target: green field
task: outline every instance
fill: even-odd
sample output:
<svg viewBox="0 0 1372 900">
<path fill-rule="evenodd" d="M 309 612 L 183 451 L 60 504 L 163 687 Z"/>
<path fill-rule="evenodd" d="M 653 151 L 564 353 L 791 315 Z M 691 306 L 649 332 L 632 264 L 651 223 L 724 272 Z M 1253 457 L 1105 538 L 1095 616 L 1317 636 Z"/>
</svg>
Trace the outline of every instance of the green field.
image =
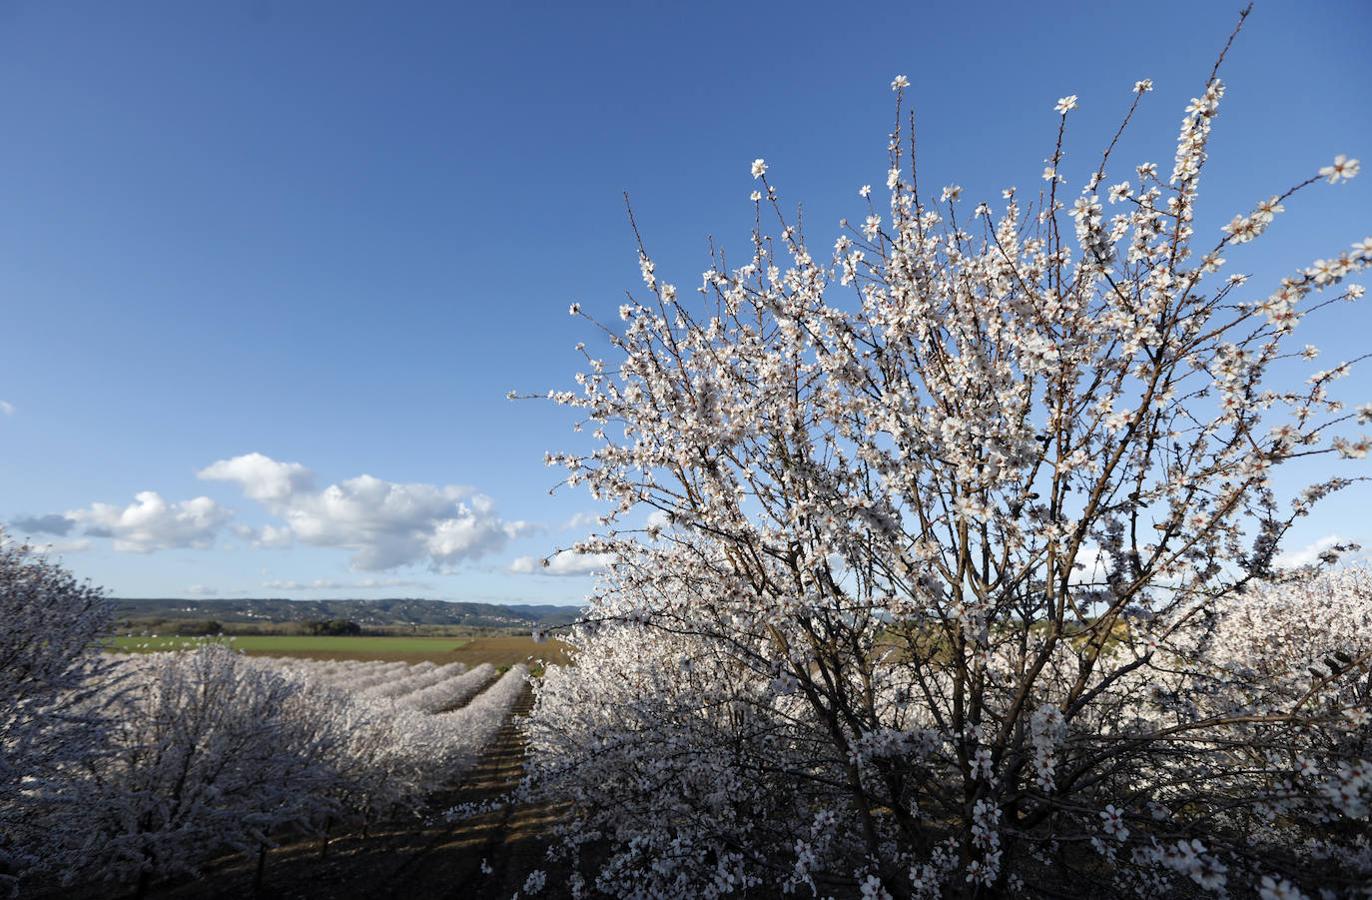
<svg viewBox="0 0 1372 900">
<path fill-rule="evenodd" d="M 395 660 L 413 663 L 428 661 L 438 663 L 461 662 L 473 667 L 486 661 L 500 668 L 528 660 L 536 669 L 538 659 L 565 664 L 568 660 L 566 646 L 555 640 L 537 643 L 528 635 L 498 635 L 469 638 L 437 637 L 245 635 L 207 639 L 175 636 L 119 636 L 110 638 L 107 647 L 116 652 L 148 652 L 187 649 L 207 640 L 222 642 L 249 655 L 297 657 L 332 660 Z"/>
<path fill-rule="evenodd" d="M 437 661 L 449 656 L 469 642 L 465 639 L 437 637 L 310 636 L 274 635 L 247 635 L 210 639 L 254 655 L 304 656 L 335 655 L 339 658 L 398 658 L 419 657 Z M 110 649 L 125 652 L 148 652 L 189 648 L 207 640 L 174 636 L 116 636 L 110 640 Z"/>
</svg>

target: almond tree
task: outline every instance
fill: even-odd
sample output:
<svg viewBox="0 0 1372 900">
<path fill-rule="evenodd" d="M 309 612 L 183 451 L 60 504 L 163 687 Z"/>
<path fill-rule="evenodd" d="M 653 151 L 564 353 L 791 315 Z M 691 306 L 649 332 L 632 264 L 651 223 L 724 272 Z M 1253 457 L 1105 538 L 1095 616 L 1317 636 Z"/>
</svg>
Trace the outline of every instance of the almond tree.
<svg viewBox="0 0 1372 900">
<path fill-rule="evenodd" d="M 336 811 L 332 795 L 339 777 L 328 761 L 341 736 L 326 726 L 328 720 L 301 708 L 299 686 L 289 679 L 244 662 L 244 658 L 220 645 L 208 644 L 189 651 L 155 654 L 122 662 L 128 678 L 110 707 L 109 736 L 103 755 L 71 773 L 64 790 L 67 815 L 79 825 L 65 850 L 68 878 L 136 884 L 140 896 L 160 877 L 197 873 L 204 862 L 228 850 L 259 854 L 285 826 L 314 827 Z"/>
<path fill-rule="evenodd" d="M 578 391 L 549 396 L 584 412 L 597 448 L 549 457 L 612 508 L 608 533 L 576 549 L 619 559 L 594 601 L 592 622 L 572 634 L 578 667 L 548 676 L 534 715 L 535 767 L 551 790 L 571 791 L 581 813 L 569 842 L 607 838 L 615 852 L 597 874 L 599 889 L 621 894 L 735 893 L 755 884 L 877 897 L 1100 894 L 1175 895 L 1193 890 L 1295 897 L 1319 888 L 1352 893 L 1372 875 L 1368 844 L 1367 648 L 1342 648 L 1307 672 L 1262 675 L 1281 661 L 1242 648 L 1241 616 L 1258 586 L 1274 582 L 1281 539 L 1320 499 L 1363 478 L 1336 473 L 1285 499 L 1271 482 L 1278 465 L 1365 457 L 1372 442 L 1352 429 L 1372 419 L 1372 404 L 1350 412 L 1329 390 L 1357 359 L 1287 382 L 1276 364 L 1315 352 L 1290 347 L 1302 319 L 1364 292 L 1344 279 L 1372 263 L 1372 237 L 1298 268 L 1260 293 L 1229 263 L 1306 189 L 1355 177 L 1359 163 L 1343 155 L 1206 236 L 1193 225 L 1209 138 L 1223 98 L 1222 55 L 1185 113 L 1170 171 L 1148 162 L 1119 172 L 1112 153 L 1152 82 L 1138 81 L 1118 133 L 1077 184 L 1068 183 L 1067 126 L 1078 97 L 1057 100 L 1058 137 L 1036 195 L 1007 188 L 998 214 L 985 202 L 966 212 L 960 186 L 921 192 L 899 76 L 884 211 L 864 186 L 865 220 L 842 234 L 823 263 L 783 209 L 764 160 L 752 163 L 757 224 L 747 261 L 731 268 L 717 253 L 694 301 L 680 297 L 639 240 L 645 293 L 621 306 L 622 328 L 603 327 L 615 359 L 588 358 Z M 1300 612 L 1281 629 L 1319 625 L 1318 586 L 1267 587 Z M 1367 577 L 1359 575 L 1346 601 L 1367 610 Z M 629 527 L 638 510 L 652 512 L 646 528 Z"/>
<path fill-rule="evenodd" d="M 78 580 L 63 567 L 25 545 L 12 542 L 0 528 L 0 678 L 0 890 L 14 886 L 16 875 L 41 861 L 47 846 L 44 822 L 47 814 L 47 787 L 62 767 L 83 762 L 99 751 L 99 730 L 85 709 L 85 685 L 102 670 L 94 643 L 110 623 L 110 610 L 101 590 Z"/>
</svg>

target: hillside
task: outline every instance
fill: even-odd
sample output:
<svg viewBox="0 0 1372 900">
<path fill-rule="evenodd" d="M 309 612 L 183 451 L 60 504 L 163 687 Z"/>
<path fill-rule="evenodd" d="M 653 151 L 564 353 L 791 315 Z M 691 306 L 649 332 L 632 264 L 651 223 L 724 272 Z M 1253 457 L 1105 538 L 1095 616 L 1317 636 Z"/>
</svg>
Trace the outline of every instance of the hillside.
<svg viewBox="0 0 1372 900">
<path fill-rule="evenodd" d="M 524 628 L 565 624 L 575 621 L 581 607 L 542 605 L 511 605 L 402 598 L 372 600 L 354 599 L 304 600 L 268 598 L 192 600 L 173 598 L 113 598 L 115 617 L 122 619 L 215 620 L 225 623 L 285 623 L 318 620 L 350 620 L 364 627 L 407 625 L 440 625 L 491 628 Z"/>
</svg>

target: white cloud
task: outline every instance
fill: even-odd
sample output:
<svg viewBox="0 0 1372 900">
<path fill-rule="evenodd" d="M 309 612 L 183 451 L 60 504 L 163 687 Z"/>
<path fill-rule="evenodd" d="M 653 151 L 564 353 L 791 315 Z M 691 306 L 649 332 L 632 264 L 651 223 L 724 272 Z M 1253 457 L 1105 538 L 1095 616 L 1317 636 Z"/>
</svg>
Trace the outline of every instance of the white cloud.
<svg viewBox="0 0 1372 900">
<path fill-rule="evenodd" d="M 16 411 L 16 407 L 8 401 L 0 400 L 0 413 L 6 416 L 13 416 Z"/>
<path fill-rule="evenodd" d="M 229 459 L 217 461 L 199 472 L 198 477 L 207 480 L 229 481 L 238 483 L 249 498 L 264 502 L 283 501 L 298 493 L 313 490 L 313 474 L 300 463 L 280 463 L 262 454 L 254 452 Z"/>
<path fill-rule="evenodd" d="M 1319 562 L 1323 554 L 1329 553 L 1341 545 L 1346 546 L 1355 543 L 1337 534 L 1332 534 L 1319 539 L 1308 545 L 1299 549 L 1279 554 L 1272 562 L 1276 567 L 1285 569 L 1298 568 Z M 1339 558 L 1345 562 L 1359 558 L 1364 554 L 1351 555 L 1346 552 L 1338 553 Z"/>
<path fill-rule="evenodd" d="M 1073 585 L 1092 584 L 1099 584 L 1105 581 L 1110 559 L 1097 544 L 1083 544 L 1077 551 L 1073 570 L 1069 575 L 1069 583 Z"/>
<path fill-rule="evenodd" d="M 353 581 L 342 581 L 326 579 L 316 579 L 308 582 L 292 580 L 272 580 L 263 582 L 262 587 L 267 589 L 289 591 L 316 590 L 364 590 L 398 588 L 414 588 L 427 589 L 432 586 L 424 582 L 399 579 L 364 579 Z"/>
<path fill-rule="evenodd" d="M 563 526 L 563 530 L 582 530 L 599 526 L 599 515 L 595 513 L 582 512 L 578 512 L 571 517 Z"/>
<path fill-rule="evenodd" d="M 365 474 L 317 490 L 311 470 L 300 464 L 277 461 L 258 452 L 213 462 L 197 474 L 204 480 L 231 482 L 280 521 L 257 526 L 238 524 L 231 526 L 237 536 L 256 547 L 286 547 L 296 543 L 351 550 L 353 568 L 374 572 L 424 562 L 438 572 L 501 551 L 511 539 L 539 530 L 533 523 L 502 520 L 490 498 L 464 486 L 390 482 Z M 85 536 L 111 538 L 118 551 L 144 553 L 167 548 L 209 546 L 234 515 L 206 496 L 171 504 L 155 491 L 143 491 L 125 508 L 99 503 L 64 514 L 21 518 L 12 524 L 29 532 L 63 536 L 79 526 Z"/>
<path fill-rule="evenodd" d="M 233 530 L 241 538 L 257 548 L 284 548 L 292 545 L 295 537 L 288 527 L 280 527 L 269 524 L 258 528 L 246 525 L 236 525 Z"/>
<path fill-rule="evenodd" d="M 188 592 L 192 597 L 214 597 L 218 595 L 219 591 L 215 588 L 199 584 L 189 585 Z"/>
<path fill-rule="evenodd" d="M 571 576 L 591 574 L 607 569 L 614 561 L 613 555 L 604 553 L 590 554 L 563 549 L 545 560 L 530 556 L 520 556 L 510 566 L 510 572 L 525 574 L 539 574 L 555 576 Z"/>
<path fill-rule="evenodd" d="M 198 473 L 202 479 L 237 482 L 248 496 L 262 503 L 267 510 L 285 521 L 285 527 L 267 526 L 251 538 L 261 546 L 280 546 L 292 539 L 314 546 L 345 548 L 353 551 L 352 564 L 358 570 L 379 571 L 424 561 L 438 571 L 500 551 L 509 540 L 534 530 L 530 523 L 502 521 L 489 498 L 463 486 L 389 482 L 366 474 L 315 491 L 311 472 L 299 463 L 281 463 L 256 452 L 215 463 Z"/>
<path fill-rule="evenodd" d="M 510 536 L 486 498 L 459 487 L 393 483 L 366 474 L 331 486 L 318 493 L 293 496 L 281 513 L 299 541 L 318 546 L 354 549 L 353 566 L 363 570 L 380 570 L 428 559 L 436 566 L 450 565 L 500 550 Z"/>
<path fill-rule="evenodd" d="M 79 553 L 89 550 L 91 546 L 91 541 L 84 539 L 77 539 L 73 540 L 58 540 L 35 545 L 36 550 L 43 553 L 60 555 L 68 553 Z"/>
<path fill-rule="evenodd" d="M 103 503 L 94 503 L 84 509 L 69 511 L 66 516 L 82 526 L 86 536 L 111 538 L 117 551 L 145 553 L 160 549 L 210 546 L 218 532 L 233 515 L 206 496 L 170 504 L 154 491 L 144 491 L 137 494 L 133 503 L 123 509 Z"/>
</svg>

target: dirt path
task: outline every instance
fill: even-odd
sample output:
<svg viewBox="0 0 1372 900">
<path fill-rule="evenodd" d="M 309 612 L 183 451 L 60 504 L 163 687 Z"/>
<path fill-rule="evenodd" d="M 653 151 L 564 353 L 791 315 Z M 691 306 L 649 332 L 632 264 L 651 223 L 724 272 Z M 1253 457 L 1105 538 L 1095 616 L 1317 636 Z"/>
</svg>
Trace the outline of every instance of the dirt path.
<svg viewBox="0 0 1372 900">
<path fill-rule="evenodd" d="M 450 823 L 437 816 L 430 822 L 403 821 L 372 829 L 369 834 L 354 833 L 334 837 L 323 857 L 318 840 L 289 844 L 267 854 L 261 897 L 351 900 L 355 898 L 403 898 L 410 900 L 453 898 L 481 900 L 512 897 L 533 870 L 545 867 L 550 832 L 563 810 L 552 804 L 531 805 L 500 803 L 492 812 Z M 490 802 L 508 794 L 522 778 L 526 741 L 521 731 L 509 719 L 475 768 L 465 775 L 459 788 L 435 798 L 431 806 L 435 814 L 456 804 Z M 154 893 L 156 897 L 202 900 L 207 897 L 252 897 L 255 866 L 238 857 L 214 868 L 195 882 L 176 885 Z M 513 709 L 516 716 L 527 712 L 533 700 L 527 690 Z M 549 888 L 541 897 L 556 897 L 561 894 L 550 871 Z M 484 859 L 490 872 L 482 872 Z"/>
<path fill-rule="evenodd" d="M 407 856 L 389 877 L 390 896 L 417 898 L 421 897 L 508 898 L 521 888 L 530 871 L 544 867 L 549 833 L 561 814 L 561 808 L 547 804 L 533 805 L 505 803 L 491 813 L 462 820 L 440 831 L 426 847 Z M 508 795 L 522 777 L 526 743 L 523 733 L 508 720 L 453 802 L 482 802 Z M 515 716 L 528 712 L 532 696 L 526 693 L 515 707 Z"/>
</svg>

